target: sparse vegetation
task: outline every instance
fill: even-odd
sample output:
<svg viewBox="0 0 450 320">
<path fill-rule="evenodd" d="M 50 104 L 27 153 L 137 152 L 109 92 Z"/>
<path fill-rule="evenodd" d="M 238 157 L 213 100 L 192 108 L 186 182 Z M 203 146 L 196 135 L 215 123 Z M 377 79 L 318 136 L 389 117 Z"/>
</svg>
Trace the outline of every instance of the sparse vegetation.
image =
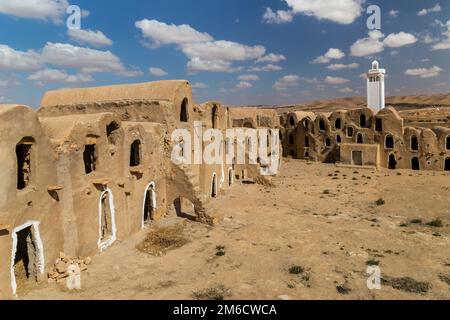
<svg viewBox="0 0 450 320">
<path fill-rule="evenodd" d="M 337 292 L 343 295 L 346 295 L 350 293 L 351 291 L 351 290 L 345 283 L 344 285 L 336 286 L 336 288 Z"/>
<path fill-rule="evenodd" d="M 412 224 L 422 224 L 422 220 L 420 219 L 413 219 L 409 222 Z"/>
<path fill-rule="evenodd" d="M 223 300 L 228 297 L 231 297 L 232 294 L 230 290 L 223 285 L 215 285 L 217 286 L 196 291 L 193 292 L 193 298 L 196 300 Z"/>
<path fill-rule="evenodd" d="M 442 275 L 439 275 L 439 279 L 443 282 L 450 286 L 450 276 L 444 275 L 440 274 Z"/>
<path fill-rule="evenodd" d="M 217 252 L 216 250 L 216 256 L 224 256 L 226 254 L 225 250 L 225 246 L 220 246 L 222 245 L 216 247 Z"/>
<path fill-rule="evenodd" d="M 151 231 L 149 233 L 143 241 L 135 247 L 140 251 L 152 255 L 159 256 L 167 252 L 167 251 L 182 247 L 189 242 L 183 235 L 184 226 L 180 223 L 179 225 L 159 228 Z"/>
<path fill-rule="evenodd" d="M 427 282 L 421 282 L 409 277 L 396 278 L 390 277 L 385 277 L 381 280 L 383 285 L 388 285 L 398 290 L 411 293 L 422 293 L 420 294 L 427 293 L 431 289 L 431 285 Z"/>
<path fill-rule="evenodd" d="M 441 219 L 439 218 L 435 218 L 437 219 L 434 219 L 426 224 L 427 225 L 431 227 L 435 227 L 439 228 L 443 227 L 443 223 Z"/>
<path fill-rule="evenodd" d="M 301 266 L 293 266 L 289 268 L 289 273 L 292 274 L 296 275 L 301 274 L 304 272 L 304 268 Z"/>
<path fill-rule="evenodd" d="M 382 198 L 380 198 L 374 203 L 378 206 L 382 206 L 386 204 L 386 201 Z"/>
<path fill-rule="evenodd" d="M 366 263 L 367 266 L 379 266 L 380 263 L 381 262 L 372 258 L 366 261 Z"/>
</svg>

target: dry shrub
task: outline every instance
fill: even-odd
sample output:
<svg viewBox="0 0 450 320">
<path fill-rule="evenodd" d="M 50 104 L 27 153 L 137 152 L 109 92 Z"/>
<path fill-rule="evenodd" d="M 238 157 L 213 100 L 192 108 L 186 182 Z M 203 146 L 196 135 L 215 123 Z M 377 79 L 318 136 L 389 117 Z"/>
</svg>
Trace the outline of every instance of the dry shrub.
<svg viewBox="0 0 450 320">
<path fill-rule="evenodd" d="M 159 256 L 167 252 L 167 251 L 182 247 L 190 241 L 183 236 L 184 226 L 180 224 L 179 225 L 167 227 L 163 227 L 150 231 L 146 237 L 136 248 L 140 251 L 152 255 Z"/>
</svg>

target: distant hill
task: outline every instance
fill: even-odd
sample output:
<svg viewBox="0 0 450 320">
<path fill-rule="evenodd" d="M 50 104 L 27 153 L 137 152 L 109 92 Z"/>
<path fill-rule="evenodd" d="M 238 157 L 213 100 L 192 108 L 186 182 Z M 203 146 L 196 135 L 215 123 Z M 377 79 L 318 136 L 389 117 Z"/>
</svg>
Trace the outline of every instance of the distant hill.
<svg viewBox="0 0 450 320">
<path fill-rule="evenodd" d="M 361 108 L 366 106 L 366 97 L 349 97 L 347 98 L 340 98 L 324 100 L 319 100 L 296 105 L 276 106 L 246 106 L 249 107 L 268 109 L 275 109 L 280 113 L 296 111 L 304 111 L 327 112 L 344 109 L 345 110 Z M 424 95 L 410 96 L 395 96 L 387 97 L 385 105 L 395 107 L 398 111 L 430 108 L 450 108 L 450 93 L 445 94 Z"/>
</svg>

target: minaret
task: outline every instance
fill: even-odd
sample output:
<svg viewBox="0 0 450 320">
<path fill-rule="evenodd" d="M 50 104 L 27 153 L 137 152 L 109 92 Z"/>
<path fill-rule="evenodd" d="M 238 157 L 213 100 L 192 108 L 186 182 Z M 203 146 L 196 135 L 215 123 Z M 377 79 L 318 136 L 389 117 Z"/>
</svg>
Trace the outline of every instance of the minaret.
<svg viewBox="0 0 450 320">
<path fill-rule="evenodd" d="M 372 69 L 368 71 L 367 76 L 367 107 L 376 110 L 374 111 L 379 111 L 385 108 L 385 82 L 384 80 L 386 72 L 385 69 L 380 69 L 378 61 L 373 61 L 372 65 Z"/>
</svg>

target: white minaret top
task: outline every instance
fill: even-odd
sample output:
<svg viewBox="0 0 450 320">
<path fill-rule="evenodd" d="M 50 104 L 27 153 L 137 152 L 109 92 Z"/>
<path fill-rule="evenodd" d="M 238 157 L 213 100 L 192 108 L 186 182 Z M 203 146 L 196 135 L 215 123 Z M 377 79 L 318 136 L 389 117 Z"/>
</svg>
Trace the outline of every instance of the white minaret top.
<svg viewBox="0 0 450 320">
<path fill-rule="evenodd" d="M 375 60 L 372 63 L 372 69 L 368 71 L 367 76 L 367 107 L 379 111 L 385 108 L 385 80 L 386 69 L 379 69 L 379 62 Z"/>
</svg>

